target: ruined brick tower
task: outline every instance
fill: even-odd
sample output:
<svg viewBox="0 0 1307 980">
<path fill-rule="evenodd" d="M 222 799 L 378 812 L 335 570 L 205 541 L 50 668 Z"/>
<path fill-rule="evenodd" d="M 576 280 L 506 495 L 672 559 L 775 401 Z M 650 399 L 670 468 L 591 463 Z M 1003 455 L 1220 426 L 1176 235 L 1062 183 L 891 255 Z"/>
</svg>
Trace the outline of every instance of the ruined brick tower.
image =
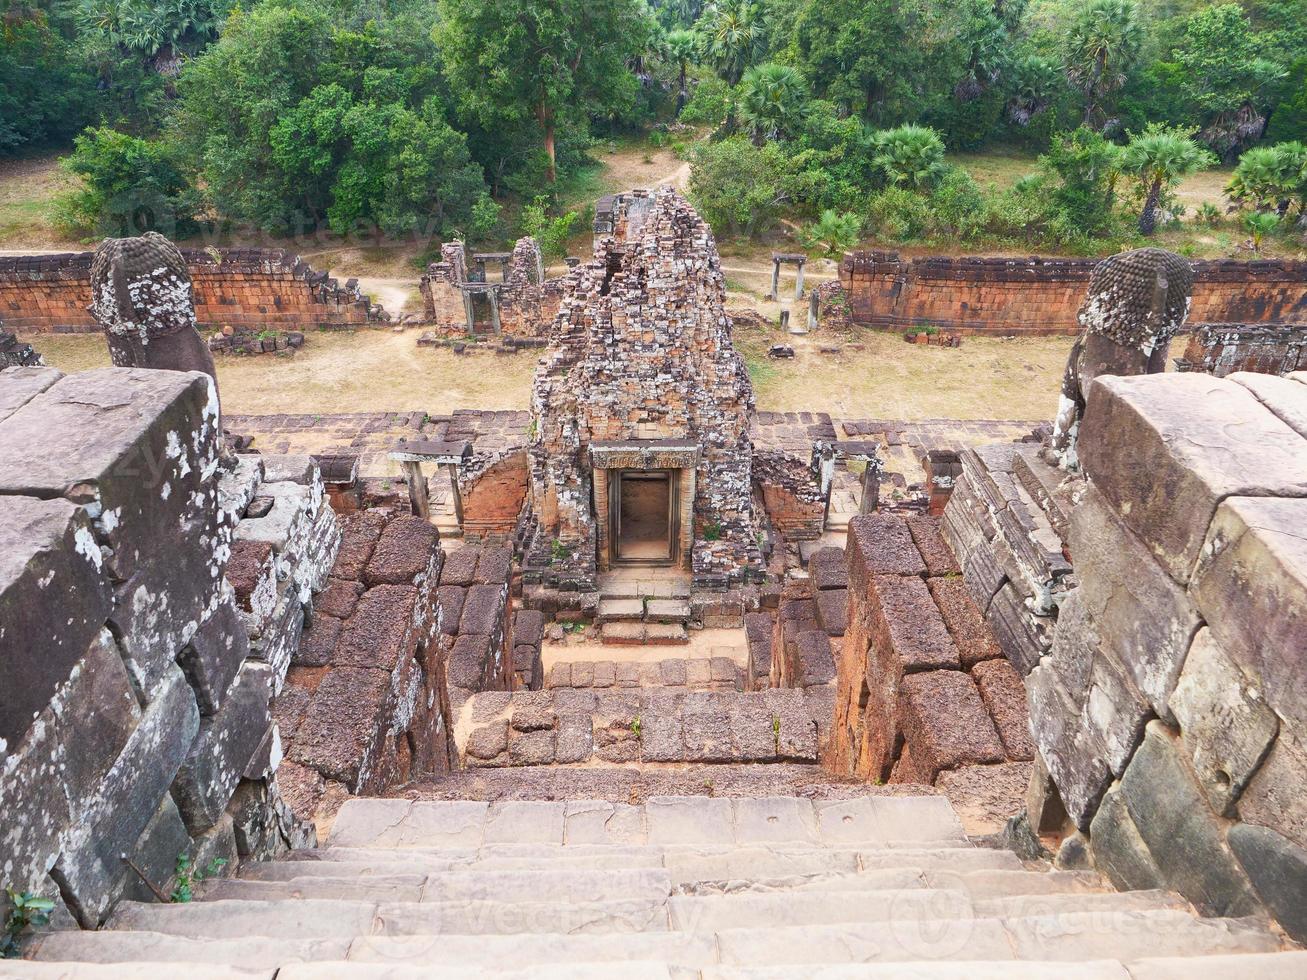
<svg viewBox="0 0 1307 980">
<path fill-rule="evenodd" d="M 593 259 L 569 273 L 547 351 L 532 387 L 531 498 L 536 528 L 528 564 L 535 580 L 563 588 L 592 589 L 596 573 L 621 564 L 663 565 L 690 571 L 697 588 L 723 587 L 748 577 L 760 564 L 751 484 L 752 450 L 748 430 L 755 399 L 744 362 L 732 344 L 720 260 L 709 227 L 674 189 L 623 196 L 619 203 L 642 218 L 619 223 L 623 233 L 597 241 Z"/>
</svg>

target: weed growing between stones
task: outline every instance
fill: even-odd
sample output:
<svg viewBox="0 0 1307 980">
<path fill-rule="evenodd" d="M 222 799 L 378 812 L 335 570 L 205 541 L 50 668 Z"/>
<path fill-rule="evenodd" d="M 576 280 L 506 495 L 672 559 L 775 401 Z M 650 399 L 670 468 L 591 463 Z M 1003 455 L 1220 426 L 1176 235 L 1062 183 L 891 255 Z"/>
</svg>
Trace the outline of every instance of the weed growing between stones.
<svg viewBox="0 0 1307 980">
<path fill-rule="evenodd" d="M 204 880 L 218 876 L 227 862 L 221 858 L 214 858 L 203 868 L 196 868 L 187 854 L 181 853 L 177 857 L 175 885 L 169 900 L 174 903 L 189 903 L 193 898 L 193 887 Z"/>
<path fill-rule="evenodd" d="M 6 887 L 6 893 L 10 909 L 5 919 L 3 931 L 0 935 L 0 958 L 18 958 L 21 952 L 20 947 L 21 938 L 30 928 L 42 926 L 48 923 L 50 915 L 54 908 L 54 901 L 28 892 L 17 892 Z"/>
</svg>

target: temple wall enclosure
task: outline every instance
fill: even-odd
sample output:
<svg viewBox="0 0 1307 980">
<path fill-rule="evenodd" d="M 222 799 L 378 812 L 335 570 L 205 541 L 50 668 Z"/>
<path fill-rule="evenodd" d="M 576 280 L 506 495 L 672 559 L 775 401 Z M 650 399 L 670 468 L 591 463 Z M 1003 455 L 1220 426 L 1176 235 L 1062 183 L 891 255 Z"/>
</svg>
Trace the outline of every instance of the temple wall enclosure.
<svg viewBox="0 0 1307 980">
<path fill-rule="evenodd" d="M 924 323 L 957 332 L 1034 335 L 1073 334 L 1079 330 L 1076 315 L 1097 259 L 1049 258 L 931 257 L 907 258 L 896 252 L 871 251 L 847 253 L 838 271 L 854 324 L 900 330 Z M 1300 323 L 1307 319 L 1307 262 L 1284 260 L 1266 261 L 1194 260 L 1195 282 L 1190 323 Z"/>
<path fill-rule="evenodd" d="M 361 294 L 352 279 L 343 286 L 323 272 L 316 272 L 296 256 L 281 249 L 182 250 L 192 278 L 197 319 L 202 330 L 226 326 L 284 330 L 326 327 L 361 327 L 385 318 L 384 312 Z M 98 328 L 88 309 L 91 299 L 90 275 L 92 252 L 0 258 L 0 318 L 9 328 L 23 334 L 96 332 Z"/>
</svg>

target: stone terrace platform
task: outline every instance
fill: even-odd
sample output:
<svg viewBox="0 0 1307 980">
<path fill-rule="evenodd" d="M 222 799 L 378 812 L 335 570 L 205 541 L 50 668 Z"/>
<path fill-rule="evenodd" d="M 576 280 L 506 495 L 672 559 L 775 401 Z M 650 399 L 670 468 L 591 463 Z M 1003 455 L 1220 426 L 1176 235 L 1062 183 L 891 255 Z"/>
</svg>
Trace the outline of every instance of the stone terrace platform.
<svg viewBox="0 0 1307 980">
<path fill-rule="evenodd" d="M 253 448 L 265 453 L 316 454 L 359 453 L 361 476 L 396 476 L 399 470 L 386 456 L 399 439 L 445 442 L 470 441 L 478 451 L 496 452 L 526 446 L 530 415 L 527 411 L 461 409 L 450 415 L 430 415 L 420 412 L 341 413 L 337 414 L 226 415 L 224 423 L 229 432 L 254 437 Z M 881 442 L 887 470 L 920 478 L 919 453 L 934 449 L 959 450 L 996 442 L 1009 442 L 1022 437 L 1040 423 L 1034 421 L 925 419 L 916 421 L 837 418 L 825 413 L 756 412 L 750 431 L 757 448 L 780 449 L 806 457 L 814 440 L 873 440 Z"/>
</svg>

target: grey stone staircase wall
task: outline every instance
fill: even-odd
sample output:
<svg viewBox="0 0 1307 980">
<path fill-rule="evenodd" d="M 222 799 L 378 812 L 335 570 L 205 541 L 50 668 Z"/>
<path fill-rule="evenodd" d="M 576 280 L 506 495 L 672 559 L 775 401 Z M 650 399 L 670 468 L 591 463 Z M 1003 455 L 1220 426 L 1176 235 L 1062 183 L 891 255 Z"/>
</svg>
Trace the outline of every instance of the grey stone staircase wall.
<svg viewBox="0 0 1307 980">
<path fill-rule="evenodd" d="M 1307 540 L 1307 373 L 1284 378 L 1236 373 L 1222 380 L 1190 373 L 1098 380 L 1091 387 L 1079 447 L 1087 486 L 1070 516 L 1069 539 L 1078 585 L 1062 602 L 1050 651 L 1028 674 L 1032 733 L 1051 782 L 1037 778 L 1031 794 L 1031 824 L 1044 823 L 1052 786 L 1096 867 L 1122 889 L 1169 887 L 1207 914 L 1246 915 L 1265 908 L 1299 941 L 1307 937 Z"/>
<path fill-rule="evenodd" d="M 204 374 L 105 368 L 66 377 L 51 368 L 14 368 L 0 374 L 0 681 L 0 885 L 57 899 L 82 927 L 96 927 L 122 897 L 151 899 L 147 880 L 167 892 L 181 856 L 199 866 L 303 846 L 313 839 L 282 803 L 275 775 L 282 751 L 268 705 L 282 681 L 320 570 L 334 555 L 334 519 L 325 507 L 315 466 L 296 473 L 274 458 L 220 459 L 217 394 Z M 226 575 L 234 541 L 257 533 L 266 539 L 273 571 L 253 613 Z M 242 521 L 259 495 L 272 503 L 268 516 Z M 304 498 L 293 522 L 276 518 L 292 497 Z"/>
</svg>

